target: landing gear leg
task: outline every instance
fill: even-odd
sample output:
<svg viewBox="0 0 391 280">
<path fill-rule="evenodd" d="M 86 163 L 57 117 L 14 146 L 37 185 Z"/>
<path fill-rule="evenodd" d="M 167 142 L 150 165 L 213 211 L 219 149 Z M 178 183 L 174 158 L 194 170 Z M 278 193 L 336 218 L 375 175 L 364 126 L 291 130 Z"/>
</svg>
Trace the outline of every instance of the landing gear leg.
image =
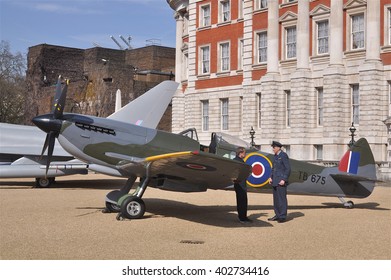
<svg viewBox="0 0 391 280">
<path fill-rule="evenodd" d="M 350 209 L 354 208 L 354 204 L 353 201 L 347 201 L 347 203 L 343 197 L 338 197 L 341 202 L 345 208 Z"/>
<path fill-rule="evenodd" d="M 138 187 L 132 195 L 125 195 L 118 200 L 118 205 L 120 205 L 120 212 L 117 216 L 117 220 L 121 220 L 125 218 L 130 219 L 139 219 L 144 215 L 145 211 L 145 204 L 142 199 L 141 199 L 150 181 L 148 177 L 143 179 Z"/>
<path fill-rule="evenodd" d="M 125 185 L 119 190 L 115 190 L 108 193 L 105 200 L 106 208 L 101 212 L 105 213 L 120 212 L 121 208 L 120 209 L 120 204 L 118 204 L 119 199 L 125 195 L 129 193 L 137 178 L 137 176 L 131 176 L 127 181 Z"/>
</svg>

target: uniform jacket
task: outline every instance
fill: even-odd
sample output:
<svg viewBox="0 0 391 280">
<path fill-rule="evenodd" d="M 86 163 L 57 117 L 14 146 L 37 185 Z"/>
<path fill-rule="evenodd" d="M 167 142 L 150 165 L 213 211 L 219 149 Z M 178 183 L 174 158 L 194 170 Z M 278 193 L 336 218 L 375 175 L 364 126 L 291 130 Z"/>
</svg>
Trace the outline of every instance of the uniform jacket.
<svg viewBox="0 0 391 280">
<path fill-rule="evenodd" d="M 272 180 L 272 186 L 278 186 L 279 182 L 282 180 L 286 181 L 286 186 L 288 183 L 288 179 L 290 175 L 291 171 L 291 169 L 288 156 L 285 152 L 281 151 L 280 150 L 280 154 L 274 155 L 271 178 Z"/>
<path fill-rule="evenodd" d="M 246 184 L 246 180 L 242 180 L 244 181 L 236 182 L 234 183 L 237 184 L 241 186 L 242 188 L 246 190 L 247 189 Z M 244 160 L 241 158 L 237 156 L 232 160 L 234 160 L 244 163 Z"/>
</svg>

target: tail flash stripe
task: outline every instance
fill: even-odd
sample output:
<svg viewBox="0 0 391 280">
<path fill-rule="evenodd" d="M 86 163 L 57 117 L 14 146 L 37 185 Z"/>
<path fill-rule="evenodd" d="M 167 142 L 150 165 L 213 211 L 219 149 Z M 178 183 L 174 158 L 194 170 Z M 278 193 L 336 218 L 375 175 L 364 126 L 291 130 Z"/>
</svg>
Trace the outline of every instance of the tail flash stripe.
<svg viewBox="0 0 391 280">
<path fill-rule="evenodd" d="M 360 153 L 358 152 L 347 151 L 343 157 L 340 162 L 339 168 L 339 171 L 355 174 L 357 174 L 360 160 Z"/>
<path fill-rule="evenodd" d="M 351 152 L 350 159 L 349 163 L 350 161 L 348 172 L 354 174 L 358 174 L 358 170 L 360 159 L 360 153 L 356 152 Z"/>
</svg>

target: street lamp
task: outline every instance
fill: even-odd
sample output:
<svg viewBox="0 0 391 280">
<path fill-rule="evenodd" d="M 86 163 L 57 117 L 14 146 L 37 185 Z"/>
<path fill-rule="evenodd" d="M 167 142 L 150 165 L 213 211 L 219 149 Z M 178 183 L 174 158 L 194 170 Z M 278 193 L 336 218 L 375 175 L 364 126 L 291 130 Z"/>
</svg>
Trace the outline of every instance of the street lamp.
<svg viewBox="0 0 391 280">
<path fill-rule="evenodd" d="M 349 147 L 353 146 L 355 142 L 354 137 L 355 136 L 357 135 L 355 134 L 356 128 L 354 127 L 354 123 L 352 121 L 352 124 L 350 128 L 349 129 L 350 133 L 351 131 L 350 137 L 351 135 L 351 140 L 348 145 L 349 145 Z"/>
<path fill-rule="evenodd" d="M 254 148 L 255 144 L 254 139 L 255 138 L 254 134 L 255 136 L 255 132 L 252 125 L 251 128 L 251 129 L 249 133 L 250 133 L 251 143 L 250 142 L 251 146 L 253 146 Z"/>
</svg>

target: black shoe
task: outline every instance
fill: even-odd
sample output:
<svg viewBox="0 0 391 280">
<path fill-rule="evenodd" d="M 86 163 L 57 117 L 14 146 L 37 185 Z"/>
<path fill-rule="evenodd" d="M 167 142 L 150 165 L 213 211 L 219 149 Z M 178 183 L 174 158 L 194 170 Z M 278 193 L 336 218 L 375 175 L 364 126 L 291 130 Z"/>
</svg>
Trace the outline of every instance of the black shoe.
<svg viewBox="0 0 391 280">
<path fill-rule="evenodd" d="M 277 216 L 273 216 L 275 217 L 268 218 L 268 221 L 274 221 L 278 220 Z"/>
<path fill-rule="evenodd" d="M 284 218 L 279 219 L 278 220 L 277 219 L 278 223 L 283 223 L 287 220 Z"/>
<path fill-rule="evenodd" d="M 247 218 L 243 219 L 238 221 L 241 223 L 252 223 L 253 221 Z"/>
</svg>

